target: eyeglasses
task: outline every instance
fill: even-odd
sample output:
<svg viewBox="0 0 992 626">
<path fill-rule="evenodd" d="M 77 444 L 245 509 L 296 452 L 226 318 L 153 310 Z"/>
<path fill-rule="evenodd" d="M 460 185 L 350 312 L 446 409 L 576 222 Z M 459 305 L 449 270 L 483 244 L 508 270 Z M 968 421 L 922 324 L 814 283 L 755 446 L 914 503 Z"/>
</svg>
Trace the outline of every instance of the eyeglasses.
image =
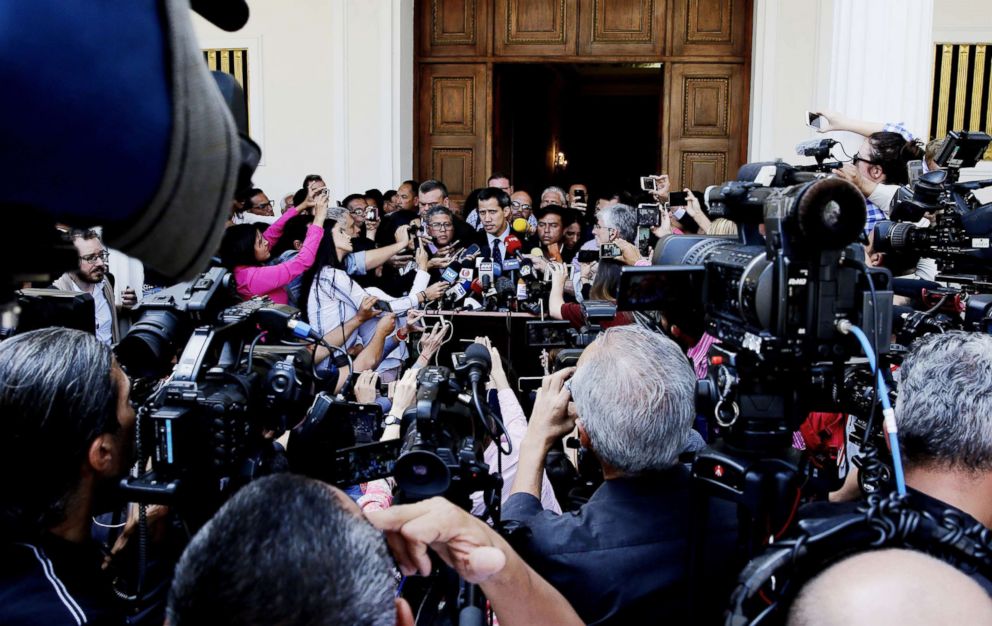
<svg viewBox="0 0 992 626">
<path fill-rule="evenodd" d="M 429 224 L 430 228 L 434 230 L 445 231 L 450 230 L 454 227 L 452 223 L 443 223 L 433 222 Z"/>
<path fill-rule="evenodd" d="M 273 204 L 271 200 L 267 202 L 261 204 L 255 205 L 254 204 L 252 208 L 263 209 L 269 208 L 273 208 Z"/>
<path fill-rule="evenodd" d="M 856 166 L 859 161 L 867 163 L 873 165 L 881 165 L 876 161 L 872 160 L 861 157 L 859 153 L 856 152 L 852 159 L 852 164 Z"/>
<path fill-rule="evenodd" d="M 513 207 L 523 209 L 528 209 L 532 208 L 532 204 L 522 203 L 518 201 L 514 201 L 511 203 Z"/>
<path fill-rule="evenodd" d="M 90 264 L 94 264 L 98 260 L 102 260 L 105 264 L 108 260 L 110 255 L 106 250 L 101 252 L 88 255 L 80 257 L 80 260 Z"/>
</svg>

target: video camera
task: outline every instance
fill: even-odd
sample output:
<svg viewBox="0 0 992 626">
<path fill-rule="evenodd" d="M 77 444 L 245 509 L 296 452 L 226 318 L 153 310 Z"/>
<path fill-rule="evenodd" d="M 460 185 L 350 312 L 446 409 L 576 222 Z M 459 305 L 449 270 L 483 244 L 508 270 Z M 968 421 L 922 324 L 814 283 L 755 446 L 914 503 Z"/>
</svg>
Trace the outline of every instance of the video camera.
<svg viewBox="0 0 992 626">
<path fill-rule="evenodd" d="M 398 487 L 397 501 L 402 502 L 416 501 L 442 495 L 469 510 L 471 493 L 483 491 L 491 513 L 498 517 L 498 496 L 501 479 L 490 474 L 483 452 L 486 444 L 484 434 L 497 443 L 505 431 L 501 421 L 488 410 L 484 397 L 485 380 L 492 365 L 487 348 L 473 343 L 464 353 L 453 354 L 453 369 L 441 366 L 425 367 L 418 373 L 416 403 L 404 413 L 401 425 L 401 437 L 390 441 L 346 446 L 347 436 L 341 436 L 342 425 L 333 411 L 310 412 L 307 418 L 291 432 L 289 447 L 289 462 L 292 470 L 344 487 L 392 476 Z"/>
<path fill-rule="evenodd" d="M 789 514 L 783 507 L 800 481 L 800 461 L 792 446 L 792 435 L 811 411 L 834 409 L 839 403 L 847 370 L 861 354 L 861 346 L 841 330 L 843 320 L 861 328 L 873 344 L 886 351 L 891 330 L 891 276 L 886 270 L 866 267 L 863 247 L 858 243 L 867 217 L 864 197 L 854 185 L 823 172 L 807 171 L 780 162 L 747 164 L 740 169 L 738 179 L 706 190 L 711 215 L 726 217 L 741 226 L 739 238 L 672 234 L 657 243 L 652 268 L 624 268 L 618 300 L 619 310 L 659 310 L 668 325 L 699 341 L 704 332 L 717 339 L 708 352 L 708 376 L 697 383 L 697 407 L 721 441 L 697 455 L 692 474 L 718 495 L 741 504 L 755 523 L 749 541 L 759 546 L 766 522 L 777 528 Z"/>
<path fill-rule="evenodd" d="M 873 247 L 877 252 L 935 258 L 941 271 L 940 280 L 965 285 L 971 292 L 992 293 L 992 275 L 988 272 L 992 262 L 990 242 L 992 235 L 992 204 L 981 204 L 972 192 L 992 185 L 992 180 L 958 182 L 961 168 L 975 166 L 992 140 L 986 133 L 952 131 L 944 141 L 943 148 L 934 161 L 943 168 L 922 175 L 915 185 L 911 197 L 906 189 L 900 190 L 892 202 L 891 221 L 878 222 L 873 233 Z M 934 216 L 929 227 L 911 223 L 920 221 L 925 215 Z"/>
<path fill-rule="evenodd" d="M 318 392 L 337 381 L 316 376 L 306 344 L 258 345 L 262 334 L 271 339 L 292 337 L 309 340 L 320 339 L 307 325 L 297 319 L 297 310 L 260 298 L 238 303 L 231 289 L 230 273 L 215 267 L 192 281 L 160 292 L 137 307 L 143 315 L 116 347 L 117 357 L 129 375 L 155 389 L 138 408 L 138 458 L 151 457 L 151 470 L 123 480 L 121 488 L 129 500 L 144 503 L 164 503 L 177 508 L 188 524 L 195 526 L 205 521 L 228 496 L 251 479 L 277 469 L 280 462 L 271 437 L 297 425 Z M 158 382 L 172 367 L 171 375 L 163 382 Z"/>
</svg>

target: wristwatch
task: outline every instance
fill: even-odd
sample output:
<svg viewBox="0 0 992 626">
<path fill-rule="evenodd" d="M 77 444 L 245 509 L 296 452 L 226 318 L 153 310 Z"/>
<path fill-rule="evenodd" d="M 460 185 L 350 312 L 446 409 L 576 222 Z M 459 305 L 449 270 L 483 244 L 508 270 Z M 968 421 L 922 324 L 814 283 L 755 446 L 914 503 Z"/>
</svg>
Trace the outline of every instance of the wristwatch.
<svg viewBox="0 0 992 626">
<path fill-rule="evenodd" d="M 384 429 L 390 426 L 397 426 L 401 424 L 402 418 L 394 415 L 390 413 L 385 416 L 382 422 L 382 427 Z"/>
</svg>

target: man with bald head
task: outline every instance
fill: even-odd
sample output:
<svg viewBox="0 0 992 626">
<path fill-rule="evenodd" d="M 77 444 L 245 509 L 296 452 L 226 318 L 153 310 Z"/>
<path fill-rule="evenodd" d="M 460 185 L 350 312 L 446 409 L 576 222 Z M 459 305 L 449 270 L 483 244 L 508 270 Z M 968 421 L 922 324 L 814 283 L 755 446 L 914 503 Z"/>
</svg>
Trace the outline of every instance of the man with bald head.
<svg viewBox="0 0 992 626">
<path fill-rule="evenodd" d="M 831 566 L 807 583 L 794 602 L 788 616 L 788 626 L 847 626 L 870 625 L 927 626 L 935 624 L 992 624 L 992 600 L 978 584 L 952 566 L 924 553 L 900 549 L 886 549 L 856 554 Z"/>
</svg>

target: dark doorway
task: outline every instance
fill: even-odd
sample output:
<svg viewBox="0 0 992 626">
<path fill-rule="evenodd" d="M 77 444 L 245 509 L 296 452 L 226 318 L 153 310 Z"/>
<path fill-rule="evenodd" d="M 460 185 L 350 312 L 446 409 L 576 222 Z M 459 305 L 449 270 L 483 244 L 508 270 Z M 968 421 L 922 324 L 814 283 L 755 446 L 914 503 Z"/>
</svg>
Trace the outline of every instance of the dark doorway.
<svg viewBox="0 0 992 626">
<path fill-rule="evenodd" d="M 659 173 L 662 71 L 661 64 L 495 64 L 494 69 L 494 119 L 493 156 L 494 170 L 508 173 L 516 189 L 529 191 L 537 204 L 540 191 L 551 183 L 566 188 L 570 183 L 584 182 L 593 197 L 606 191 L 639 189 L 639 176 Z M 563 153 L 567 163 L 564 167 L 553 164 L 556 153 Z"/>
</svg>

